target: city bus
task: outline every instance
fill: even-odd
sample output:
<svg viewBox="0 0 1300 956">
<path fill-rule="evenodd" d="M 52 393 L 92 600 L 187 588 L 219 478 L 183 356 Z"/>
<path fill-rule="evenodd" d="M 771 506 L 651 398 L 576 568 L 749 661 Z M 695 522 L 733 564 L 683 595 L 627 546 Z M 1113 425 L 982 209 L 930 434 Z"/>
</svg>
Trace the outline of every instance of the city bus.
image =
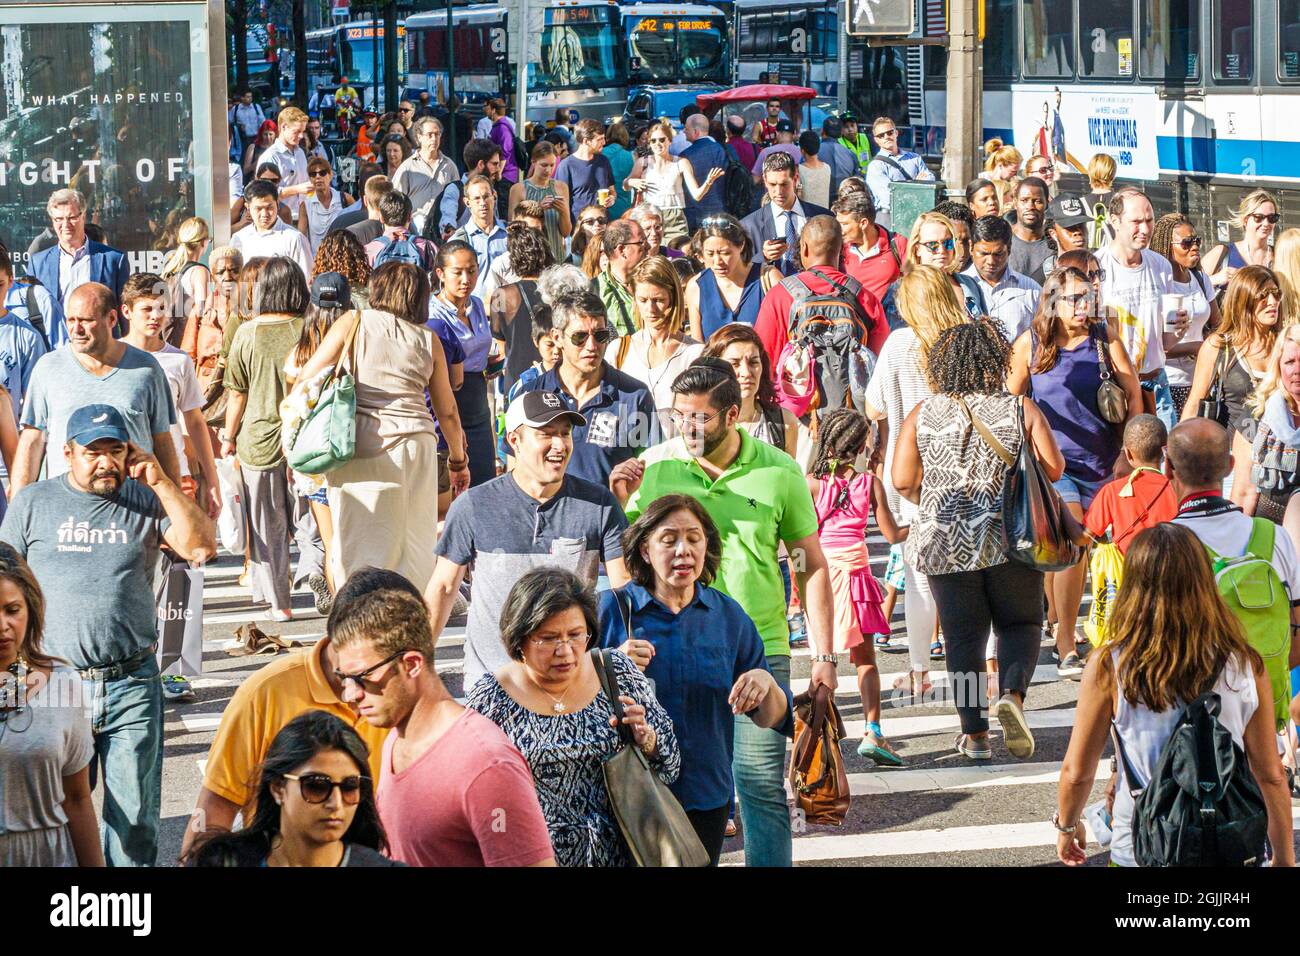
<svg viewBox="0 0 1300 956">
<path fill-rule="evenodd" d="M 1050 149 L 1059 167 L 1077 173 L 1099 151 L 1115 158 L 1121 180 L 1141 184 L 1161 209 L 1182 211 L 1197 224 L 1210 244 L 1228 239 L 1228 212 L 1249 191 L 1260 186 L 1278 192 L 1284 226 L 1300 223 L 1300 127 L 1285 118 L 1300 106 L 1300 0 L 985 0 L 983 134 L 1015 145 L 1027 157 Z M 944 145 L 946 50 L 928 46 L 909 95 L 908 120 L 924 153 L 937 157 Z M 925 33 L 943 35 L 942 10 L 927 10 Z"/>
<path fill-rule="evenodd" d="M 731 84 L 730 24 L 725 14 L 717 7 L 698 4 L 637 3 L 621 6 L 621 13 L 627 46 L 629 87 L 699 84 L 726 86 Z"/>
<path fill-rule="evenodd" d="M 766 82 L 808 86 L 830 99 L 837 96 L 839 83 L 839 24 L 834 3 L 792 2 L 788 0 L 736 0 L 734 7 L 734 84 L 742 85 Z"/>
<path fill-rule="evenodd" d="M 507 69 L 507 38 L 504 6 L 488 4 L 453 8 L 455 91 L 462 102 L 480 104 L 505 88 Z M 431 11 L 412 15 L 405 20 L 408 69 L 407 87 L 417 90 L 428 90 L 435 102 L 445 102 L 448 68 L 446 11 Z"/>
<path fill-rule="evenodd" d="M 306 33 L 309 90 L 332 94 L 338 88 L 340 76 L 348 76 L 351 86 L 358 91 L 366 108 L 376 108 L 381 111 L 396 107 L 385 102 L 384 85 L 384 26 L 382 21 L 365 20 L 345 23 Z M 398 22 L 397 70 L 400 87 L 407 73 L 406 54 L 406 28 L 403 21 Z"/>
</svg>

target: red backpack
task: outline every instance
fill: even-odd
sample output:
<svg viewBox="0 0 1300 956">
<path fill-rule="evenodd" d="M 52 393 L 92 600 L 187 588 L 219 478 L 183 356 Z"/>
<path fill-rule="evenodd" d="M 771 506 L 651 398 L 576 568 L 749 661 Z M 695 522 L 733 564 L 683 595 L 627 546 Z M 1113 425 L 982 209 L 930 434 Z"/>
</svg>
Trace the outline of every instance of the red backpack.
<svg viewBox="0 0 1300 956">
<path fill-rule="evenodd" d="M 834 281 L 818 269 L 811 269 L 811 273 L 831 285 L 827 292 L 816 293 L 797 275 L 786 278 L 781 284 L 792 296 L 788 322 L 788 340 L 777 361 L 776 386 L 779 401 L 799 418 L 812 408 L 819 412 L 851 405 L 851 380 L 854 358 L 867 344 L 871 325 L 858 300 L 863 287 L 856 279 L 847 275 L 842 282 Z"/>
</svg>

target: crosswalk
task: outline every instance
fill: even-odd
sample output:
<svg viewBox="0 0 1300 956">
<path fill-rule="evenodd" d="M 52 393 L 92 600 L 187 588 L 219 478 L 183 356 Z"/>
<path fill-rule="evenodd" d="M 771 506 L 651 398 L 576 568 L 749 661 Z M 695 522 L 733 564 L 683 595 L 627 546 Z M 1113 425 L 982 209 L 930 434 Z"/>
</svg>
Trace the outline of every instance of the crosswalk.
<svg viewBox="0 0 1300 956">
<path fill-rule="evenodd" d="M 949 681 L 940 661 L 929 674 L 935 690 L 920 700 L 889 690 L 892 680 L 907 669 L 901 599 L 895 617 L 894 646 L 878 655 L 884 690 L 883 729 L 906 763 L 901 769 L 883 769 L 858 756 L 855 749 L 864 730 L 862 707 L 850 665 L 842 663 L 836 700 L 849 734 L 843 743 L 853 803 L 843 827 L 804 826 L 795 815 L 795 862 L 802 865 L 949 865 L 956 863 L 1023 865 L 1052 863 L 1055 859 L 1055 833 L 1048 822 L 1056 802 L 1056 782 L 1073 722 L 1078 683 L 1058 680 L 1046 645 L 1042 648 L 1027 704 L 1027 718 L 1037 740 L 1037 752 L 1029 761 L 1015 761 L 1002 746 L 996 721 L 992 725 L 994 759 L 976 765 L 951 749 L 959 724 L 947 696 Z M 249 589 L 239 584 L 240 560 L 225 555 L 205 569 L 204 674 L 193 682 L 199 699 L 193 703 L 167 705 L 165 718 L 164 847 L 160 860 L 172 859 L 199 789 L 207 751 L 226 704 L 240 684 L 272 658 L 227 655 L 238 625 L 255 621 L 263 630 L 310 645 L 321 637 L 325 626 L 306 593 L 294 594 L 295 620 L 285 625 L 265 621 L 265 608 L 251 605 Z M 453 695 L 462 696 L 464 629 L 450 629 L 439 639 L 435 666 Z M 808 688 L 810 650 L 796 647 L 792 652 L 792 688 L 796 694 Z M 743 865 L 743 841 L 728 840 L 723 865 Z M 1093 799 L 1099 799 L 1108 775 L 1108 760 L 1099 765 Z M 1105 855 L 1093 844 L 1094 862 L 1105 862 Z M 873 553 L 884 555 L 887 549 L 879 542 Z"/>
</svg>

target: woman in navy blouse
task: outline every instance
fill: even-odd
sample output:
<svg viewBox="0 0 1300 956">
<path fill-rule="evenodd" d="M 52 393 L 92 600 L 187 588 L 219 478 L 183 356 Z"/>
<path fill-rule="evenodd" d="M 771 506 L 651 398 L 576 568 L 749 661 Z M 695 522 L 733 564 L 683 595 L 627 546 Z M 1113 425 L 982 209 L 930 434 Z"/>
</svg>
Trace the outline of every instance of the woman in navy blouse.
<svg viewBox="0 0 1300 956">
<path fill-rule="evenodd" d="M 732 768 L 734 715 L 745 713 L 759 726 L 792 733 L 791 700 L 769 671 L 761 639 L 751 619 L 734 599 L 711 587 L 721 560 L 721 535 L 700 502 L 685 494 L 657 498 L 623 535 L 624 555 L 632 581 L 621 589 L 600 594 L 600 646 L 619 648 L 641 668 L 653 685 L 656 698 L 671 718 L 681 755 L 681 773 L 672 787 L 715 866 L 719 860 L 733 786 Z"/>
</svg>

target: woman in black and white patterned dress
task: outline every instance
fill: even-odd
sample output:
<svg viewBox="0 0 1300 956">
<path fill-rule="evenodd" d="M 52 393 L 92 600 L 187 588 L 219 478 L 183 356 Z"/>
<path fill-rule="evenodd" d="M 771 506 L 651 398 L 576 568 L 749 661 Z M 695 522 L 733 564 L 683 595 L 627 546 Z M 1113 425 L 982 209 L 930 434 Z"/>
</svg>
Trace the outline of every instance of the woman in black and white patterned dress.
<svg viewBox="0 0 1300 956">
<path fill-rule="evenodd" d="M 575 575 L 558 568 L 540 567 L 522 576 L 509 593 L 501 617 L 501 634 L 511 662 L 493 674 L 484 675 L 472 688 L 466 704 L 497 724 L 520 751 L 531 768 L 559 866 L 628 866 L 632 864 L 611 811 L 601 764 L 621 748 L 611 709 L 588 651 L 598 630 L 595 598 Z M 670 718 L 655 698 L 644 675 L 621 651 L 613 654 L 627 726 L 652 767 L 666 783 L 672 783 L 680 773 L 681 758 Z"/>
<path fill-rule="evenodd" d="M 1066 465 L 1045 417 L 1032 400 L 1008 394 L 1004 387 L 1011 350 L 994 321 L 986 318 L 943 331 L 928 353 L 927 373 L 935 394 L 918 405 L 903 421 L 892 466 L 892 482 L 901 495 L 918 506 L 905 547 L 908 564 L 927 575 L 948 643 L 946 659 L 962 731 L 955 743 L 957 751 L 975 760 L 992 757 L 981 677 L 990 624 L 995 635 L 1002 695 L 994 707 L 1009 752 L 1022 759 L 1033 755 L 1034 742 L 1023 714 L 1024 700 L 1038 655 L 1043 618 L 1043 573 L 1006 558 L 1002 521 L 1002 494 L 1008 466 L 974 427 L 973 416 L 980 420 L 1013 458 L 1020 454 L 1022 440 L 1029 440 L 1049 479 L 1059 479 Z"/>
</svg>

